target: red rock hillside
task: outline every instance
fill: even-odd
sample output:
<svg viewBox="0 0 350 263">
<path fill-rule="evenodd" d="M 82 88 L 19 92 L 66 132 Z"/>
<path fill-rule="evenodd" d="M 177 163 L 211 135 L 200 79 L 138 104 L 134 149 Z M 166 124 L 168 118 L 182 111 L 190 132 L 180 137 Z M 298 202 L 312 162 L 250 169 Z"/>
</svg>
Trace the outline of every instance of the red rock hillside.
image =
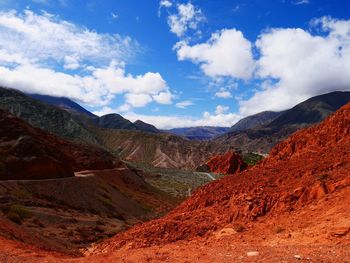
<svg viewBox="0 0 350 263">
<path fill-rule="evenodd" d="M 115 167 L 115 158 L 111 154 L 104 150 L 91 145 L 81 145 L 64 140 L 41 130 L 33 127 L 21 120 L 4 111 L 0 110 L 0 179 L 4 180 L 57 178 L 74 176 L 73 171 L 77 171 L 87 169 L 103 169 Z"/>
<path fill-rule="evenodd" d="M 206 164 L 209 169 L 210 172 L 218 173 L 223 174 L 234 174 L 242 171 L 247 168 L 247 165 L 242 159 L 239 155 L 232 151 L 230 151 L 223 155 L 218 155 L 214 156 L 207 161 Z"/>
<path fill-rule="evenodd" d="M 182 240 L 191 240 L 197 237 L 209 237 L 222 229 L 230 229 L 234 232 L 243 232 L 251 235 L 252 243 L 259 239 L 266 243 L 270 240 L 269 246 L 275 244 L 276 234 L 285 231 L 289 233 L 281 242 L 295 243 L 299 245 L 305 243 L 350 244 L 349 238 L 341 239 L 350 233 L 350 209 L 348 205 L 350 201 L 349 193 L 350 179 L 350 104 L 348 104 L 317 126 L 297 132 L 288 139 L 275 147 L 268 158 L 259 164 L 234 176 L 228 176 L 198 189 L 193 196 L 162 218 L 145 223 L 118 235 L 94 248 L 95 252 L 111 252 L 125 245 L 136 248 L 163 245 Z M 192 244 L 188 243 L 183 249 Z M 238 238 L 244 237 L 241 233 Z"/>
</svg>

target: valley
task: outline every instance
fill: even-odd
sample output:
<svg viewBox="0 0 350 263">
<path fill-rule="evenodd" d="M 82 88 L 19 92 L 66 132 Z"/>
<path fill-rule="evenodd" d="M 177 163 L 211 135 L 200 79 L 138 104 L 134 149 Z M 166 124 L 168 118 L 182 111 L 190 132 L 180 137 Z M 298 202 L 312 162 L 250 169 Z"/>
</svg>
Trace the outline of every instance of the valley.
<svg viewBox="0 0 350 263">
<path fill-rule="evenodd" d="M 272 262 L 290 261 L 298 257 L 323 262 L 342 262 L 342 258 L 350 258 L 348 252 L 350 227 L 348 203 L 349 180 L 349 104 L 332 114 L 343 102 L 336 104 L 323 115 L 301 121 L 292 118 L 291 124 L 278 126 L 279 117 L 273 119 L 272 124 L 249 124 L 249 129 L 232 131 L 209 140 L 193 140 L 163 132 L 137 130 L 125 119 L 114 116 L 107 126 L 72 103 L 51 105 L 29 97 L 14 90 L 1 89 L 3 98 L 0 112 L 1 134 L 0 149 L 0 217 L 1 243 L 0 260 L 15 262 L 100 262 L 117 258 L 132 262 L 186 262 L 190 261 L 215 262 L 238 260 L 248 262 L 255 257 L 247 254 L 257 252 L 260 260 Z M 62 115 L 73 123 L 51 132 L 52 127 Z M 293 116 L 295 109 L 277 115 Z M 148 124 L 137 122 L 139 127 L 151 129 Z M 275 145 L 268 155 L 264 155 L 270 145 Z M 281 142 L 291 131 L 298 131 Z M 325 119 L 320 125 L 311 125 Z"/>
</svg>

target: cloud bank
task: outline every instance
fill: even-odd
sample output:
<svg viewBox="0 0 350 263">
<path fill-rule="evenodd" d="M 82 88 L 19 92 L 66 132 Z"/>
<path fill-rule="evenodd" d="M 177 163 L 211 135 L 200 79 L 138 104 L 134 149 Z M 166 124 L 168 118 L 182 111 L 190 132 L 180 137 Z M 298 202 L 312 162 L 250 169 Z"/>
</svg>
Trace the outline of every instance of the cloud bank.
<svg viewBox="0 0 350 263">
<path fill-rule="evenodd" d="M 108 105 L 118 94 L 124 97 L 127 107 L 142 107 L 152 102 L 163 104 L 170 104 L 173 96 L 166 82 L 158 72 L 148 72 L 144 74 L 135 76 L 127 73 L 125 69 L 125 62 L 132 58 L 138 51 L 139 47 L 138 43 L 129 37 L 125 37 L 115 34 L 101 34 L 63 20 L 58 17 L 48 13 L 37 14 L 29 10 L 26 10 L 22 13 L 11 11 L 0 12 L 0 85 L 16 88 L 29 93 L 37 93 L 55 96 L 64 96 L 92 106 Z"/>
<path fill-rule="evenodd" d="M 329 17 L 323 17 L 312 21 L 309 30 L 297 28 L 272 28 L 263 32 L 254 43 L 245 38 L 242 32 L 235 29 L 225 29 L 213 34 L 209 40 L 203 43 L 191 45 L 184 41 L 178 42 L 174 48 L 180 61 L 189 60 L 198 65 L 205 75 L 214 79 L 219 77 L 223 77 L 246 81 L 249 80 L 257 82 L 259 87 L 252 97 L 246 100 L 240 98 L 239 103 L 240 107 L 239 114 L 245 116 L 267 110 L 279 111 L 289 108 L 313 96 L 337 90 L 350 90 L 350 20 L 340 20 Z M 231 94 L 221 88 L 214 96 L 222 98 L 229 98 Z M 255 59 L 252 50 L 255 49 L 257 54 Z"/>
</svg>

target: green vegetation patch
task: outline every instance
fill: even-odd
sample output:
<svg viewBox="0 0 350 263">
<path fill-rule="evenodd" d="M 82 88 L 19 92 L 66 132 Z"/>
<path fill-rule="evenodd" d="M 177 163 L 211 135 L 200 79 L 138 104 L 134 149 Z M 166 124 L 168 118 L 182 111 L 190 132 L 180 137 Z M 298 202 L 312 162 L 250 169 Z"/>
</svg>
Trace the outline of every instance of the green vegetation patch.
<svg viewBox="0 0 350 263">
<path fill-rule="evenodd" d="M 254 166 L 255 165 L 259 162 L 264 158 L 263 156 L 256 153 L 246 153 L 248 154 L 244 154 L 242 157 L 245 163 L 246 163 L 250 166 Z"/>
<path fill-rule="evenodd" d="M 22 224 L 22 222 L 26 219 L 31 217 L 32 215 L 30 211 L 25 207 L 21 205 L 17 204 L 13 204 L 15 205 L 12 205 L 6 209 L 5 210 L 5 216 L 10 220 L 17 224 Z"/>
</svg>

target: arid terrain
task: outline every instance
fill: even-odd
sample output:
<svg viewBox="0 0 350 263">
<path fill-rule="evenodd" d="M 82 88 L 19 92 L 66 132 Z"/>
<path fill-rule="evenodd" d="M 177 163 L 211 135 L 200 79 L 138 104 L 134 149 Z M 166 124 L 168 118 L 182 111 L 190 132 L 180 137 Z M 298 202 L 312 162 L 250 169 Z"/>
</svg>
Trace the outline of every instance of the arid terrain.
<svg viewBox="0 0 350 263">
<path fill-rule="evenodd" d="M 146 204 L 159 212 L 165 212 L 170 208 L 166 199 L 157 197 L 157 191 L 147 191 L 144 187 L 145 180 L 125 179 L 123 169 L 129 171 L 129 168 L 119 168 L 120 176 L 116 176 L 113 172 L 100 172 L 91 177 L 89 172 L 79 174 L 74 178 L 69 179 L 81 184 L 79 194 L 87 193 L 91 197 L 96 190 L 104 197 L 103 193 L 110 193 L 114 197 L 109 200 L 126 206 L 119 208 L 120 219 L 108 219 L 108 210 L 93 211 L 106 217 L 104 222 L 97 223 L 97 219 L 86 211 L 82 214 L 76 214 L 75 209 L 81 210 L 93 208 L 96 201 L 87 197 L 80 199 L 83 203 L 77 204 L 73 194 L 69 194 L 69 184 L 65 185 L 66 196 L 56 196 L 57 200 L 44 200 L 45 192 L 52 181 L 38 183 L 33 182 L 4 182 L 0 184 L 4 192 L 18 190 L 18 198 L 15 202 L 21 202 L 29 207 L 30 213 L 41 220 L 24 219 L 24 223 L 18 226 L 8 221 L 2 223 L 2 247 L 0 257 L 3 261 L 16 262 L 175 262 L 350 262 L 350 215 L 349 200 L 350 181 L 349 177 L 350 163 L 350 103 L 320 124 L 296 133 L 273 149 L 268 157 L 258 164 L 234 175 L 228 176 L 199 188 L 189 198 L 163 217 L 139 224 L 110 238 L 87 246 L 83 246 L 73 255 L 74 250 L 61 248 L 65 236 L 66 244 L 78 242 L 81 237 L 97 239 L 98 233 L 105 232 L 111 236 L 131 220 L 139 220 L 143 216 L 148 216 L 144 209 Z M 115 200 L 114 185 L 125 195 L 131 189 L 135 189 L 130 194 L 136 202 L 133 206 L 126 200 L 122 202 Z M 50 222 L 51 209 L 56 209 L 62 222 Z M 84 222 L 85 229 L 78 228 L 72 229 L 69 222 L 73 221 Z M 39 194 L 38 198 L 33 199 L 30 205 L 26 203 L 28 194 Z M 84 180 L 97 180 L 101 183 L 85 183 Z M 112 220 L 111 227 L 103 227 L 108 220 Z M 123 216 L 123 210 L 127 209 L 130 218 Z M 64 203 L 68 203 L 71 208 L 60 208 Z M 55 189 L 59 192 L 59 185 L 57 180 Z M 38 231 L 37 224 L 46 231 Z M 53 240 L 61 240 L 52 245 Z M 50 197 L 55 196 L 51 190 Z M 91 188 L 93 184 L 100 186 Z M 25 193 L 22 186 L 29 192 Z"/>
</svg>

